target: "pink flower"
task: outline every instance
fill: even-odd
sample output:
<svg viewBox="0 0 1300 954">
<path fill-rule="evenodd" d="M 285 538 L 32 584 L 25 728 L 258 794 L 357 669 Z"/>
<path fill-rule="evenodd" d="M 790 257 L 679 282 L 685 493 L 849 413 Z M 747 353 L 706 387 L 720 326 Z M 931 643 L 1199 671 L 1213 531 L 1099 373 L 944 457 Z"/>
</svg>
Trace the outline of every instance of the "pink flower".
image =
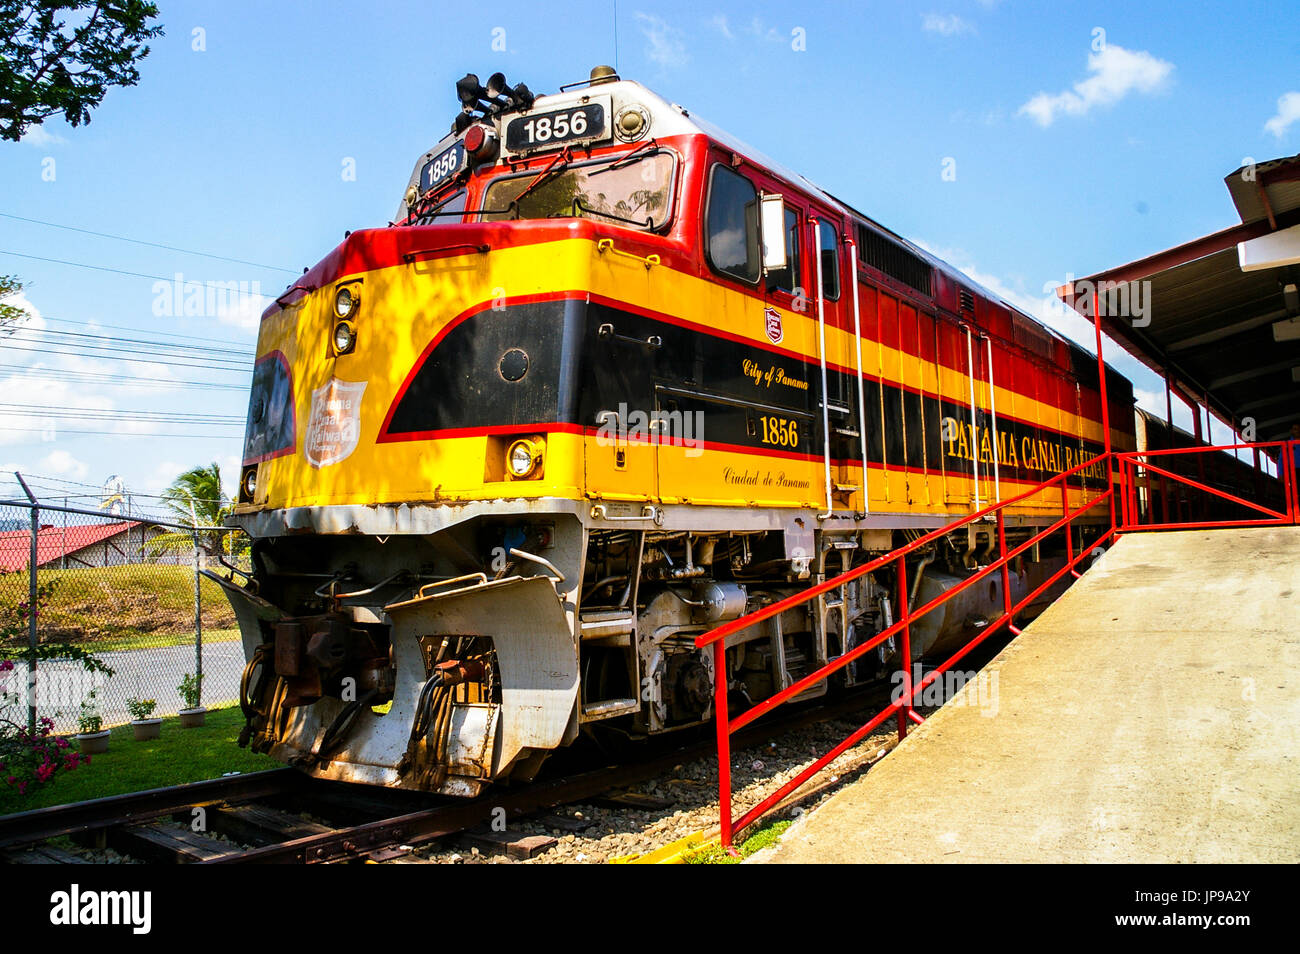
<svg viewBox="0 0 1300 954">
<path fill-rule="evenodd" d="M 8 659 L 0 660 L 0 672 L 12 671 L 14 668 L 14 664 L 12 660 Z"/>
</svg>

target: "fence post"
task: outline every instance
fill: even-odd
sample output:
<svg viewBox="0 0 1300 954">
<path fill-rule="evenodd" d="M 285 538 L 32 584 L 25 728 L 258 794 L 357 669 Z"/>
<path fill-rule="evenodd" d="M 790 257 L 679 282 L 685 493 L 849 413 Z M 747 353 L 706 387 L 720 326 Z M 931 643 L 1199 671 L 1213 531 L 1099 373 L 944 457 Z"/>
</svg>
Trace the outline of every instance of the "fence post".
<svg viewBox="0 0 1300 954">
<path fill-rule="evenodd" d="M 36 702 L 38 635 L 37 606 L 38 598 L 38 554 L 39 508 L 37 501 L 20 473 L 14 472 L 16 477 L 31 505 L 30 522 L 28 623 L 29 653 L 27 679 L 28 713 L 28 735 L 35 735 L 37 715 Z"/>
<path fill-rule="evenodd" d="M 200 586 L 201 578 L 200 571 L 201 563 L 199 536 L 196 530 L 194 534 L 194 616 L 195 638 L 195 674 L 199 694 L 198 705 L 202 706 L 202 651 L 201 590 Z"/>
</svg>

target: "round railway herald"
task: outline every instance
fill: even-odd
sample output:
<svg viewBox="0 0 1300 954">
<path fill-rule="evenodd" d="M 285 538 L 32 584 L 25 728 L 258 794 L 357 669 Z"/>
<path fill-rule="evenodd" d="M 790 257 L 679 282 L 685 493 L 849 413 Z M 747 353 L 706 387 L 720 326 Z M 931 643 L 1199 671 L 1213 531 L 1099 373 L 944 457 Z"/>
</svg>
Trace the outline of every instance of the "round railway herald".
<svg viewBox="0 0 1300 954">
<path fill-rule="evenodd" d="M 394 223 L 351 233 L 262 314 L 235 523 L 254 538 L 252 575 L 219 577 L 238 617 L 247 661 L 241 692 L 247 725 L 240 741 L 318 777 L 471 797 L 493 782 L 531 780 L 549 754 L 585 733 L 647 738 L 710 721 L 718 679 L 738 713 L 891 626 L 902 601 L 929 600 L 961 583 L 996 547 L 993 523 L 971 524 L 912 556 L 903 593 L 892 571 L 863 577 L 729 638 L 724 671 L 693 640 L 707 630 L 855 566 L 1104 453 L 1098 361 L 875 221 L 653 92 L 598 67 L 589 80 L 542 98 L 498 75 L 456 84 L 462 107 L 449 134 L 416 160 Z M 911 627 L 916 659 L 962 644 L 1004 606 L 997 577 L 986 587 L 970 587 Z M 1011 506 L 1005 518 L 1011 546 L 1105 488 L 1106 467 L 1082 467 L 1067 489 Z M 804 693 L 810 699 L 880 678 L 903 663 L 891 641 Z M 1107 371 L 1111 447 L 1132 451 L 1138 440 L 1130 382 Z M 1009 577 L 1014 599 L 1032 592 L 1065 563 L 1065 540 L 1023 556 Z M 1099 512 L 1095 526 L 1079 520 L 1071 546 L 1080 554 L 1109 526 Z M 1057 595 L 1048 587 L 1026 618 Z"/>
</svg>

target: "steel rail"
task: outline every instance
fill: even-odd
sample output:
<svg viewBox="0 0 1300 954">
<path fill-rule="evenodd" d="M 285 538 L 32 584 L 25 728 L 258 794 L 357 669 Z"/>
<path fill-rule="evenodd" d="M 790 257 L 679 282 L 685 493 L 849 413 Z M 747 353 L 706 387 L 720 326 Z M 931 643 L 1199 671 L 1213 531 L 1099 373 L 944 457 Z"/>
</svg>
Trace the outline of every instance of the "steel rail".
<svg viewBox="0 0 1300 954">
<path fill-rule="evenodd" d="M 0 849 L 10 849 L 45 841 L 56 837 L 140 822 L 163 817 L 185 809 L 217 802 L 263 798 L 297 790 L 307 778 L 288 766 L 269 770 L 95 799 L 0 816 Z"/>
</svg>

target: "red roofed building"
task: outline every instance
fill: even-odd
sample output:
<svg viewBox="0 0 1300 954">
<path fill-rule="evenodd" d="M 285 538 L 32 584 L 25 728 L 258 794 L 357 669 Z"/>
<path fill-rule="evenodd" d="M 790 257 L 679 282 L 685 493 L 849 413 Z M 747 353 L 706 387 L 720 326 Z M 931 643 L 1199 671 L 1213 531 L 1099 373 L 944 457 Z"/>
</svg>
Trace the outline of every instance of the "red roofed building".
<svg viewBox="0 0 1300 954">
<path fill-rule="evenodd" d="M 92 524 L 42 525 L 37 534 L 37 568 L 64 568 L 113 566 L 140 562 L 178 564 L 191 562 L 191 551 L 141 552 L 144 542 L 165 532 L 162 528 L 141 521 L 119 521 Z M 31 530 L 0 531 L 0 572 L 14 572 L 26 569 L 30 561 Z"/>
</svg>

